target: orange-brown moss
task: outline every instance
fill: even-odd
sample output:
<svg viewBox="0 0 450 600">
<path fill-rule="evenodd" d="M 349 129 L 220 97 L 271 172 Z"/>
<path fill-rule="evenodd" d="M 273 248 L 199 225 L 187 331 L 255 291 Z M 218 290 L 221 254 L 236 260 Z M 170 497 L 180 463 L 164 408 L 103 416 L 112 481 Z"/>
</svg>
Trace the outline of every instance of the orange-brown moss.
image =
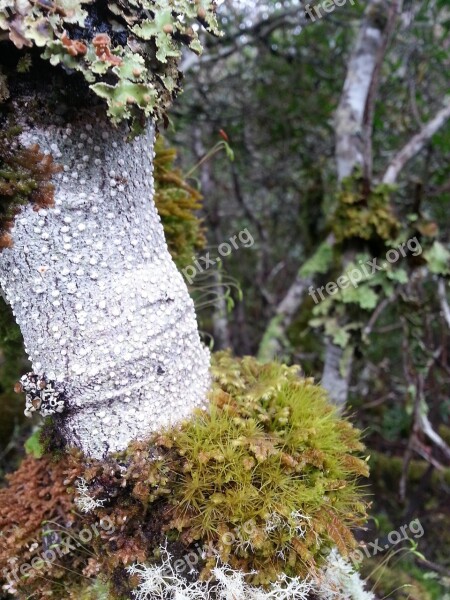
<svg viewBox="0 0 450 600">
<path fill-rule="evenodd" d="M 52 157 L 43 153 L 37 144 L 27 148 L 21 145 L 18 140 L 19 129 L 11 128 L 0 132 L 0 249 L 12 246 L 12 241 L 9 231 L 12 226 L 14 218 L 24 204 L 31 203 L 36 210 L 53 205 L 54 199 L 54 187 L 51 181 L 53 175 L 62 169 L 55 164 Z"/>
</svg>

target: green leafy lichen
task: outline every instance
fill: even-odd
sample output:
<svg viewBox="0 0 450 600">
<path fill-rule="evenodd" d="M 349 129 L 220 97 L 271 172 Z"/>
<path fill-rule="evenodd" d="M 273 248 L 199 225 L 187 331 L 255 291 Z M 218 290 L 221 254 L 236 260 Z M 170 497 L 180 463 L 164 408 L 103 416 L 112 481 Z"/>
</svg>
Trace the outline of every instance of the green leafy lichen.
<svg viewBox="0 0 450 600">
<path fill-rule="evenodd" d="M 365 181 L 360 172 L 356 172 L 343 180 L 341 188 L 337 196 L 337 207 L 332 219 L 332 227 L 337 243 L 348 239 L 357 238 L 365 240 L 381 239 L 386 241 L 395 237 L 399 229 L 399 224 L 390 206 L 390 196 L 394 188 L 385 184 L 381 184 L 369 190 L 366 189 Z"/>
<path fill-rule="evenodd" d="M 430 248 L 424 252 L 424 257 L 428 264 L 428 266 L 431 272 L 438 275 L 446 275 L 450 274 L 450 252 L 440 241 L 435 241 Z"/>
<path fill-rule="evenodd" d="M 41 3 L 28 0 L 1 0 L 0 5 L 0 29 L 8 32 L 9 40 L 19 49 L 36 47 L 42 50 L 42 56 L 55 66 L 60 65 L 68 72 L 76 71 L 81 73 L 93 92 L 106 101 L 109 115 L 114 123 L 127 119 L 132 120 L 136 129 L 142 126 L 145 118 L 151 117 L 155 120 L 165 117 L 166 111 L 179 89 L 181 75 L 178 70 L 184 46 L 199 54 L 202 50 L 195 24 L 200 22 L 210 33 L 219 34 L 215 13 L 215 0 L 134 0 L 127 2 L 120 1 L 104 4 L 91 0 L 49 0 Z"/>
<path fill-rule="evenodd" d="M 317 274 L 323 274 L 327 273 L 332 265 L 334 255 L 332 246 L 326 242 L 323 242 L 318 248 L 311 258 L 307 260 L 301 268 L 299 274 L 303 277 L 308 277 Z"/>
</svg>

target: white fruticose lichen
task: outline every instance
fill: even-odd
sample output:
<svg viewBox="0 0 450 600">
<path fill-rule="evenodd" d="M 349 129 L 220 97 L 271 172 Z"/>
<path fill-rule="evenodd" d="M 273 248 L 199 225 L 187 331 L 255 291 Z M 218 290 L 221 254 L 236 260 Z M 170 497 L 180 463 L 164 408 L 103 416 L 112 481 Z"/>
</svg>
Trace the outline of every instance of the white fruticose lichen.
<svg viewBox="0 0 450 600">
<path fill-rule="evenodd" d="M 75 486 L 79 495 L 75 499 L 75 503 L 80 510 L 85 513 L 88 513 L 95 509 L 95 508 L 102 507 L 106 500 L 102 499 L 101 500 L 97 500 L 91 497 L 89 493 L 89 489 L 86 480 L 80 476 L 75 484 Z"/>
<path fill-rule="evenodd" d="M 326 564 L 321 571 L 318 578 L 316 586 L 316 593 L 320 600 L 376 600 L 374 595 L 371 591 L 366 591 L 364 582 L 359 575 L 353 568 L 351 564 L 342 557 L 336 549 L 333 549 L 327 558 Z"/>
<path fill-rule="evenodd" d="M 0 254 L 0 283 L 20 326 L 35 373 L 43 373 L 65 391 L 65 410 L 58 418 L 59 425 L 69 444 L 78 446 L 87 454 L 97 458 L 125 449 L 131 440 L 145 438 L 151 433 L 189 417 L 195 408 L 204 406 L 209 385 L 209 353 L 199 338 L 193 302 L 167 248 L 161 223 L 153 201 L 153 180 L 152 171 L 154 130 L 150 125 L 146 133 L 128 142 L 126 125 L 114 129 L 101 112 L 79 110 L 68 125 L 59 115 L 40 115 L 33 120 L 24 105 L 18 105 L 16 114 L 23 114 L 21 142 L 26 147 L 36 144 L 64 168 L 54 177 L 56 206 L 37 212 L 27 205 L 15 219 L 12 231 L 13 246 Z"/>
<path fill-rule="evenodd" d="M 271 533 L 278 530 L 287 529 L 291 537 L 304 537 L 309 525 L 310 517 L 300 512 L 302 511 L 293 511 L 290 515 L 289 520 L 277 513 L 273 513 L 268 519 L 265 526 L 265 533 Z"/>
<path fill-rule="evenodd" d="M 296 577 L 291 578 L 284 574 L 279 577 L 278 581 L 265 588 L 250 585 L 245 581 L 246 573 L 234 569 L 229 566 L 218 563 L 212 571 L 212 578 L 206 581 L 189 581 L 176 571 L 174 567 L 176 563 L 166 547 L 162 547 L 160 551 L 161 559 L 159 563 L 153 565 L 137 564 L 130 566 L 127 570 L 130 576 L 136 576 L 141 581 L 133 593 L 135 600 L 308 600 L 312 594 L 320 600 L 375 600 L 375 595 L 364 590 L 364 583 L 349 563 L 341 557 L 337 550 L 333 549 L 327 559 L 325 566 L 315 575 L 302 580 Z"/>
<path fill-rule="evenodd" d="M 161 562 L 156 565 L 135 564 L 128 568 L 128 573 L 132 576 L 137 576 L 140 580 L 139 586 L 133 591 L 133 595 L 136 600 L 306 600 L 313 586 L 310 580 L 303 581 L 298 578 L 290 578 L 285 575 L 281 576 L 278 582 L 272 584 L 268 590 L 247 584 L 245 580 L 245 573 L 233 569 L 227 565 L 217 565 L 212 572 L 213 577 L 207 581 L 199 581 L 191 582 L 176 572 L 173 566 L 173 558 L 164 546 L 161 550 Z"/>
</svg>

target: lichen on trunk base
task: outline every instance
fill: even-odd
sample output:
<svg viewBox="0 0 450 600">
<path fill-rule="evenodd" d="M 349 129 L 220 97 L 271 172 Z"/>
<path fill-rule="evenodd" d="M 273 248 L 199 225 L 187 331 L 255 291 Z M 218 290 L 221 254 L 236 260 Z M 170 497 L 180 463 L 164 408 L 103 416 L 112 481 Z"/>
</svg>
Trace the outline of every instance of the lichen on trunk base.
<svg viewBox="0 0 450 600">
<path fill-rule="evenodd" d="M 20 141 L 25 149 L 37 144 L 41 152 L 52 156 L 62 171 L 53 176 L 54 206 L 36 211 L 30 204 L 15 218 L 11 231 L 12 247 L 4 249 L 0 255 L 0 281 L 21 328 L 34 371 L 52 381 L 65 399 L 64 413 L 57 416 L 58 425 L 69 444 L 80 447 L 88 455 L 99 457 L 125 448 L 131 440 L 143 438 L 162 427 L 179 421 L 204 404 L 209 383 L 209 354 L 199 339 L 193 304 L 186 287 L 168 252 L 160 220 L 153 203 L 153 128 L 129 142 L 127 125 L 112 127 L 101 109 L 81 109 L 71 112 L 71 117 L 27 111 L 27 98 L 14 101 L 14 119 L 21 128 Z"/>
<path fill-rule="evenodd" d="M 124 452 L 101 461 L 82 456 L 79 450 L 63 457 L 58 465 L 74 507 L 70 515 L 65 507 L 63 519 L 73 518 L 70 533 L 75 541 L 81 538 L 80 530 L 97 526 L 100 534 L 93 536 L 87 548 L 76 549 L 45 567 L 45 574 L 38 569 L 30 570 L 27 578 L 13 579 L 24 597 L 35 592 L 37 598 L 56 597 L 61 581 L 71 593 L 70 598 L 83 597 L 79 588 L 89 588 L 100 578 L 111 586 L 108 600 L 130 598 L 174 598 L 258 600 L 266 597 L 278 600 L 298 600 L 311 597 L 293 593 L 316 588 L 315 576 L 320 584 L 331 548 L 335 545 L 344 556 L 356 544 L 350 530 L 364 521 L 366 505 L 358 485 L 358 477 L 367 475 L 367 464 L 361 457 L 360 434 L 328 402 L 324 390 L 309 379 L 301 379 L 296 368 L 272 363 L 261 365 L 253 358 L 236 359 L 223 352 L 213 356 L 212 372 L 213 380 L 209 410 L 198 413 L 179 427 L 160 431 L 145 441 L 133 442 Z M 10 487 L 0 492 L 0 521 L 6 536 L 0 539 L 0 574 L 12 551 L 18 558 L 17 564 L 31 560 L 26 537 L 39 539 L 32 556 L 42 553 L 43 536 L 40 530 L 42 503 L 35 504 L 29 495 L 20 495 L 25 470 L 37 470 L 30 458 L 12 478 Z M 32 512 L 34 529 L 28 528 L 15 544 L 6 545 L 8 535 L 16 530 L 25 511 Z M 41 489 L 51 497 L 66 493 L 54 480 Z M 52 501 L 44 518 L 61 523 L 61 513 Z M 221 594 L 232 583 L 241 585 L 242 595 Z M 356 600 L 352 595 L 316 595 L 327 600 Z M 163 566 L 171 554 L 175 578 Z M 7 509 L 18 495 L 18 511 Z M 162 590 L 160 595 L 149 593 L 153 585 Z M 371 596 L 360 595 L 357 600 L 371 600 Z M 51 464 L 48 457 L 43 457 L 44 467 Z M 62 537 L 65 529 L 56 525 Z M 109 526 L 100 531 L 102 522 Z M 279 593 L 268 594 L 275 587 Z"/>
</svg>

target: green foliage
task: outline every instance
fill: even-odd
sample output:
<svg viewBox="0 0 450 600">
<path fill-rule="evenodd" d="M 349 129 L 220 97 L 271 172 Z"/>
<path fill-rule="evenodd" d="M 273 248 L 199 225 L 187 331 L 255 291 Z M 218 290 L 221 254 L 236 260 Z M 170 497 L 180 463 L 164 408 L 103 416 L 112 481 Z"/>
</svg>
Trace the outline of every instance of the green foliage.
<svg viewBox="0 0 450 600">
<path fill-rule="evenodd" d="M 445 588 L 436 581 L 437 577 L 430 573 L 428 575 L 413 565 L 411 560 L 399 562 L 398 558 L 390 564 L 384 564 L 380 565 L 373 559 L 366 561 L 363 566 L 362 571 L 363 576 L 369 577 L 369 581 L 374 584 L 374 590 L 380 598 L 390 598 L 393 600 L 442 600 L 447 597 L 445 595 Z"/>
<path fill-rule="evenodd" d="M 26 453 L 31 455 L 38 459 L 42 457 L 44 453 L 44 448 L 40 440 L 41 436 L 41 430 L 37 429 L 25 442 L 25 447 Z"/>
<path fill-rule="evenodd" d="M 42 56 L 55 66 L 60 64 L 68 70 L 80 72 L 95 94 L 106 100 L 109 115 L 114 123 L 127 119 L 133 119 L 135 132 L 143 125 L 143 118 L 152 117 L 156 119 L 163 117 L 175 94 L 179 91 L 180 75 L 178 68 L 184 46 L 199 54 L 203 50 L 194 24 L 198 22 L 203 25 L 212 33 L 219 34 L 212 1 L 172 0 L 134 0 L 125 3 L 120 0 L 105 4 L 106 12 L 102 17 L 101 29 L 92 28 L 91 21 L 99 18 L 102 3 L 89 0 L 58 0 L 43 2 L 4 0 L 0 5 L 0 28 L 8 32 L 10 41 L 19 49 L 36 47 L 42 50 Z"/>
<path fill-rule="evenodd" d="M 172 257 L 180 269 L 191 263 L 193 254 L 206 244 L 201 221 L 195 213 L 201 208 L 201 196 L 199 192 L 188 184 L 183 178 L 181 171 L 174 166 L 176 158 L 176 151 L 172 148 L 167 147 L 163 138 L 158 136 L 155 146 L 154 174 L 155 186 L 155 203 L 163 225 L 166 239 Z"/>
<path fill-rule="evenodd" d="M 325 242 L 323 242 L 318 248 L 314 254 L 301 268 L 299 273 L 302 277 L 306 277 L 317 274 L 324 274 L 328 272 L 333 262 L 333 247 Z"/>
<path fill-rule="evenodd" d="M 373 239 L 377 237 L 386 241 L 396 236 L 399 226 L 390 206 L 390 197 L 394 187 L 382 183 L 368 191 L 366 183 L 358 169 L 354 174 L 344 179 L 337 197 L 337 207 L 332 219 L 332 229 L 338 242 L 352 238 L 360 238 L 366 240 Z"/>
<path fill-rule="evenodd" d="M 431 248 L 424 252 L 424 256 L 432 273 L 440 275 L 448 275 L 450 272 L 450 252 L 441 242 L 435 241 L 431 247 Z"/>
</svg>

